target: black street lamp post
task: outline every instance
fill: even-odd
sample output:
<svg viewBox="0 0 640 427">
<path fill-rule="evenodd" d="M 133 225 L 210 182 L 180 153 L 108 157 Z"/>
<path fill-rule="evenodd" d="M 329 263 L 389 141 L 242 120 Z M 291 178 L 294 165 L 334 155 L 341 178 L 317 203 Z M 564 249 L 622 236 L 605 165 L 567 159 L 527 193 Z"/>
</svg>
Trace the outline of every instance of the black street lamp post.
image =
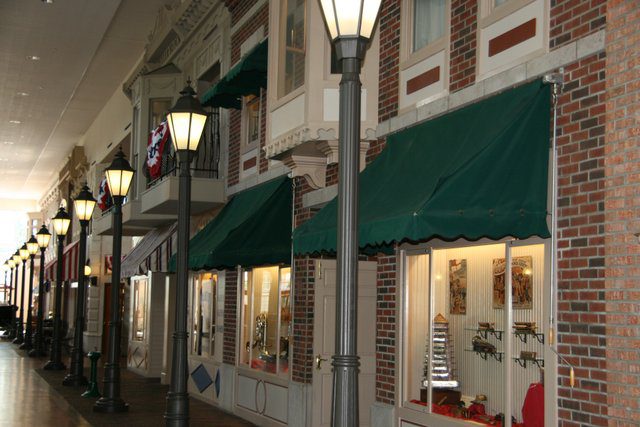
<svg viewBox="0 0 640 427">
<path fill-rule="evenodd" d="M 25 339 L 24 344 L 19 348 L 23 348 L 29 352 L 33 349 L 33 342 L 32 313 L 33 309 L 32 305 L 33 295 L 34 261 L 35 256 L 38 251 L 38 243 L 35 237 L 32 235 L 30 239 L 26 242 L 27 251 L 30 261 L 29 284 L 29 288 L 27 306 L 28 311 L 27 311 Z"/>
<path fill-rule="evenodd" d="M 105 366 L 103 395 L 93 406 L 94 411 L 111 413 L 128 411 L 128 405 L 120 396 L 120 342 L 121 332 L 120 299 L 121 252 L 122 230 L 122 205 L 133 179 L 134 171 L 120 148 L 111 164 L 105 171 L 113 202 L 112 216 L 113 220 L 112 274 L 111 283 L 111 299 L 108 347 L 108 358 Z"/>
<path fill-rule="evenodd" d="M 17 265 L 22 264 L 21 286 L 20 299 L 20 312 L 18 320 L 18 329 L 16 338 L 13 342 L 16 344 L 20 344 L 19 348 L 23 348 L 22 346 L 24 343 L 24 322 L 25 300 L 25 282 L 26 264 L 26 260 L 28 257 L 28 253 L 26 249 L 26 245 L 22 244 L 24 245 L 18 249 L 17 254 L 17 260 L 14 254 L 14 259 Z"/>
<path fill-rule="evenodd" d="M 18 310 L 22 310 L 22 300 L 24 300 L 24 295 L 18 296 L 18 273 L 20 266 L 20 254 L 17 249 L 11 258 L 13 258 L 13 262 L 16 266 L 16 271 L 14 277 L 14 284 L 16 291 L 15 315 L 16 332 L 14 340 L 12 342 L 15 344 L 21 344 L 24 338 L 23 334 L 22 323 L 18 314 Z"/>
<path fill-rule="evenodd" d="M 40 250 L 39 286 L 38 301 L 38 309 L 37 320 L 34 349 L 28 353 L 30 357 L 40 357 L 45 355 L 43 330 L 44 314 L 44 276 L 45 252 L 48 246 L 51 237 L 50 233 L 44 224 L 43 224 L 36 235 L 38 246 Z"/>
<path fill-rule="evenodd" d="M 361 84 L 359 76 L 362 62 L 377 18 L 381 0 L 361 0 L 357 1 L 321 0 L 323 14 L 342 69 L 339 97 L 339 163 L 337 273 L 335 353 L 332 360 L 333 370 L 332 422 L 333 427 L 357 427 L 359 423 L 358 392 L 358 374 L 360 362 L 357 353 L 358 211 L 358 185 L 360 138 Z"/>
<path fill-rule="evenodd" d="M 17 331 L 16 320 L 15 322 L 16 310 L 17 290 L 14 286 L 14 270 L 17 271 L 16 265 L 12 257 L 10 257 L 7 262 L 11 270 L 10 279 L 10 286 L 12 290 L 10 304 L 12 308 L 12 317 L 13 321 L 10 322 L 10 326 L 9 335 L 6 337 L 9 339 L 15 339 Z"/>
<path fill-rule="evenodd" d="M 87 228 L 93 212 L 96 202 L 88 187 L 85 185 L 80 192 L 74 201 L 74 207 L 80 223 L 81 228 L 79 246 L 78 275 L 78 288 L 76 304 L 74 340 L 74 345 L 71 354 L 71 361 L 70 372 L 63 381 L 63 385 L 76 386 L 85 385 L 88 383 L 87 379 L 84 375 L 84 361 L 83 338 L 85 291 L 85 275 Z"/>
<path fill-rule="evenodd" d="M 60 207 L 58 212 L 52 220 L 52 224 L 57 237 L 57 259 L 56 280 L 55 305 L 53 334 L 49 361 L 45 364 L 44 369 L 49 370 L 62 370 L 67 369 L 61 359 L 61 349 L 62 331 L 61 316 L 62 294 L 62 277 L 64 240 L 70 224 L 70 217 L 63 207 Z"/>
<path fill-rule="evenodd" d="M 190 163 L 197 150 L 207 118 L 206 113 L 195 96 L 195 93 L 188 82 L 186 87 L 180 92 L 181 96 L 167 116 L 169 126 L 175 151 L 178 155 L 180 172 L 179 179 L 177 240 L 176 289 L 176 304 L 175 331 L 173 335 L 173 349 L 171 379 L 170 388 L 167 394 L 167 404 L 165 416 L 166 426 L 189 426 L 189 399 L 187 390 L 188 372 L 187 346 L 188 263 L 191 190 Z"/>
</svg>

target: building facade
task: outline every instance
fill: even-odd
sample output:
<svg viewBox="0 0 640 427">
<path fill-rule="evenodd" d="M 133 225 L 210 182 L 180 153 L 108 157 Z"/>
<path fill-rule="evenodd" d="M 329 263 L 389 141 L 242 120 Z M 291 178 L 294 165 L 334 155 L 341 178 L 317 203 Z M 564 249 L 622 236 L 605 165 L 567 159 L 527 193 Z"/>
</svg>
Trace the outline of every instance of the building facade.
<svg viewBox="0 0 640 427">
<path fill-rule="evenodd" d="M 447 399 L 481 403 L 489 416 L 513 416 L 515 426 L 529 416 L 534 393 L 544 406 L 544 426 L 635 425 L 638 421 L 636 335 L 637 232 L 637 72 L 638 7 L 632 1 L 456 0 L 383 0 L 379 20 L 362 68 L 361 161 L 361 257 L 359 276 L 360 425 L 383 426 L 465 425 L 445 406 Z M 90 128 L 85 141 L 86 177 L 97 194 L 103 171 L 120 145 L 138 173 L 123 212 L 126 245 L 136 244 L 124 261 L 123 273 L 128 367 L 142 375 L 169 379 L 171 326 L 177 190 L 175 160 L 169 144 L 151 161 L 149 147 L 188 78 L 211 117 L 194 163 L 190 252 L 189 354 L 189 394 L 261 425 L 321 426 L 330 424 L 331 368 L 335 326 L 335 231 L 331 239 L 338 174 L 338 95 L 340 68 L 327 35 L 318 2 L 306 0 L 179 1 L 160 10 L 146 52 Z M 92 221 L 90 256 L 100 283 L 89 293 L 87 339 L 99 346 L 107 285 L 111 219 L 107 209 Z M 114 121 L 110 134 L 98 132 Z"/>
</svg>

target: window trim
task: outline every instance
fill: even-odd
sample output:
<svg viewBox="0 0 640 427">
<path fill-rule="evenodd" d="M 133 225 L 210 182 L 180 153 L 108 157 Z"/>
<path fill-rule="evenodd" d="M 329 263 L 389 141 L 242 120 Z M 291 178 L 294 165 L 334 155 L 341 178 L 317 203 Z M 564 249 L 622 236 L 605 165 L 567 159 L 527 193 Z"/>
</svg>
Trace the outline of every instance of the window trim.
<svg viewBox="0 0 640 427">
<path fill-rule="evenodd" d="M 191 334 L 189 342 L 189 356 L 196 357 L 213 360 L 217 358 L 216 349 L 217 311 L 218 298 L 217 294 L 219 282 L 219 273 L 211 269 L 211 271 L 200 271 L 196 272 L 190 276 L 190 296 L 189 325 Z M 209 349 L 208 354 L 199 354 L 195 348 L 196 339 L 194 317 L 199 309 L 201 317 L 202 298 L 199 295 L 198 299 L 199 305 L 195 305 L 196 295 L 196 291 L 199 283 L 201 287 L 203 275 L 212 275 L 213 285 L 211 291 L 210 310 L 210 321 L 207 326 L 209 330 Z M 204 326 L 200 325 L 201 329 Z"/>
<path fill-rule="evenodd" d="M 396 396 L 395 400 L 396 416 L 400 419 L 418 423 L 434 422 L 447 427 L 454 427 L 471 424 L 463 422 L 457 419 L 434 413 L 429 411 L 428 407 L 412 403 L 406 394 L 405 376 L 408 352 L 407 327 L 410 323 L 409 319 L 407 289 L 407 256 L 428 254 L 430 258 L 429 263 L 432 268 L 431 258 L 434 251 L 464 247 L 504 244 L 506 253 L 506 245 L 511 244 L 511 250 L 524 246 L 536 245 L 540 244 L 544 246 L 544 257 L 545 261 L 544 272 L 546 292 L 551 292 L 549 273 L 551 258 L 551 240 L 537 237 L 521 240 L 506 239 L 492 240 L 484 238 L 477 241 L 466 241 L 462 239 L 451 242 L 436 239 L 428 243 L 416 244 L 403 243 L 396 248 L 397 269 L 398 273 L 396 292 L 396 313 L 397 319 L 395 331 L 399 341 L 396 346 L 395 355 L 397 363 L 396 367 L 395 384 Z M 545 411 L 552 411 L 551 417 L 557 421 L 558 413 L 558 385 L 553 381 L 546 381 L 551 376 L 556 376 L 558 367 L 557 358 L 547 354 L 547 343 L 544 347 L 545 370 L 549 375 L 545 374 Z M 544 329 L 544 324 L 548 320 L 546 316 L 552 311 L 554 315 L 554 327 L 557 332 L 557 304 L 553 307 L 548 307 L 548 302 L 542 298 L 546 307 L 543 311 L 544 322 L 540 325 Z M 511 360 L 513 348 L 508 351 L 505 347 L 504 360 Z M 435 275 L 430 267 L 430 284 L 435 281 Z M 429 295 L 429 304 L 433 307 L 433 299 L 431 289 Z M 513 319 L 514 308 L 508 308 Z M 550 416 L 545 412 L 545 419 Z M 507 377 L 506 364 L 504 368 Z M 430 329 L 432 322 L 430 318 Z"/>
<path fill-rule="evenodd" d="M 253 274 L 256 269 L 269 268 L 275 267 L 278 269 L 277 276 L 277 320 L 276 343 L 276 355 L 281 354 L 280 339 L 283 335 L 281 314 L 282 314 L 281 306 L 282 292 L 281 286 L 282 282 L 282 271 L 288 268 L 290 273 L 289 284 L 290 312 L 292 313 L 293 280 L 293 268 L 288 265 L 268 265 L 264 266 L 246 268 L 238 267 L 238 313 L 237 344 L 238 351 L 235 364 L 237 368 L 244 371 L 248 374 L 255 374 L 264 375 L 271 378 L 275 378 L 286 379 L 290 377 L 292 371 L 291 354 L 292 341 L 289 339 L 289 345 L 287 363 L 288 364 L 286 373 L 281 371 L 281 362 L 279 357 L 276 358 L 276 363 L 275 372 L 271 372 L 255 368 L 250 365 L 253 359 L 253 348 L 249 346 L 249 352 L 247 356 L 247 364 L 242 361 L 245 351 L 245 342 L 251 343 L 253 339 L 255 330 L 254 293 L 254 283 L 255 275 Z M 244 274 L 248 273 L 247 298 L 247 306 L 245 309 L 244 300 Z M 244 335 L 244 317 L 246 314 L 246 308 L 249 312 L 247 332 L 247 336 Z"/>
<path fill-rule="evenodd" d="M 285 92 L 284 86 L 286 61 L 286 9 L 290 0 L 280 1 L 278 17 L 279 21 L 278 40 L 278 45 L 277 49 L 278 55 L 277 67 L 276 99 L 281 100 L 285 98 L 290 99 L 294 98 L 287 98 L 293 93 L 297 93 L 299 89 L 304 89 L 307 83 L 307 79 L 309 51 L 308 47 L 309 17 L 308 18 L 309 7 L 308 2 L 311 0 L 305 0 L 303 16 L 304 16 L 304 37 L 303 41 L 304 51 L 304 81 L 300 86 L 289 91 Z"/>
<path fill-rule="evenodd" d="M 259 147 L 262 136 L 262 123 L 263 117 L 262 110 L 264 106 L 262 99 L 263 90 L 261 88 L 259 97 L 251 95 L 242 97 L 242 106 L 241 129 L 241 154 L 245 154 Z M 248 141 L 249 135 L 249 106 L 258 103 L 258 135 L 256 140 L 250 142 Z"/>
<path fill-rule="evenodd" d="M 450 43 L 451 0 L 445 0 L 445 32 L 440 38 L 426 45 L 414 52 L 412 51 L 413 35 L 413 16 L 414 0 L 403 0 L 401 7 L 401 26 L 400 49 L 400 72 L 426 59 L 443 50 L 447 59 L 449 55 Z"/>
<path fill-rule="evenodd" d="M 524 7 L 538 0 L 508 0 L 500 6 L 494 6 L 494 0 L 479 0 L 479 17 L 477 26 L 478 30 L 485 28 L 493 24 Z"/>
</svg>

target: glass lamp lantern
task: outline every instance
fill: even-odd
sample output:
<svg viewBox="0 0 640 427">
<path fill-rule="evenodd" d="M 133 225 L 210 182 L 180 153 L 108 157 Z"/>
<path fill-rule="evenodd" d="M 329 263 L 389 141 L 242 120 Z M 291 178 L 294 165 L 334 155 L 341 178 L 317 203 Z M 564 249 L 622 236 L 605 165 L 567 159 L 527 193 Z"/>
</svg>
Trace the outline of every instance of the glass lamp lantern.
<svg viewBox="0 0 640 427">
<path fill-rule="evenodd" d="M 105 171 L 105 173 L 111 194 L 113 198 L 124 198 L 127 194 L 131 185 L 135 171 L 127 160 L 121 148 L 120 148 L 110 166 Z"/>
<path fill-rule="evenodd" d="M 43 224 L 38 232 L 37 231 L 36 237 L 38 245 L 40 249 L 46 249 L 48 246 L 51 237 L 51 233 L 48 231 L 47 227 Z"/>
<path fill-rule="evenodd" d="M 52 224 L 55 232 L 57 236 L 61 237 L 66 235 L 71 221 L 70 217 L 64 208 L 65 207 L 60 207 L 58 212 L 52 219 Z"/>
<path fill-rule="evenodd" d="M 39 246 L 38 241 L 35 236 L 32 235 L 30 239 L 28 240 L 26 244 L 29 255 L 36 255 L 39 250 Z"/>
<path fill-rule="evenodd" d="M 20 259 L 23 261 L 26 261 L 29 257 L 29 251 L 28 251 L 26 243 L 20 247 L 19 252 Z"/>
<path fill-rule="evenodd" d="M 205 125 L 207 118 L 207 114 L 196 97 L 196 93 L 187 81 L 187 86 L 180 92 L 181 96 L 167 114 L 167 118 L 175 152 L 181 152 L 196 153 Z"/>
<path fill-rule="evenodd" d="M 74 200 L 74 208 L 77 216 L 80 221 L 89 221 L 91 217 L 97 202 L 87 185 L 84 185 L 78 195 Z"/>
<path fill-rule="evenodd" d="M 321 0 L 322 11 L 332 40 L 340 38 L 361 38 L 370 39 L 372 34 L 377 17 L 380 8 L 381 0 Z"/>
<path fill-rule="evenodd" d="M 7 260 L 7 264 L 11 270 L 12 269 L 15 268 L 15 264 L 16 265 L 14 260 L 12 259 L 14 258 L 10 258 Z"/>
<path fill-rule="evenodd" d="M 15 264 L 17 266 L 19 265 L 22 259 L 20 256 L 19 251 L 20 250 L 16 250 L 16 251 L 12 257 Z"/>
</svg>

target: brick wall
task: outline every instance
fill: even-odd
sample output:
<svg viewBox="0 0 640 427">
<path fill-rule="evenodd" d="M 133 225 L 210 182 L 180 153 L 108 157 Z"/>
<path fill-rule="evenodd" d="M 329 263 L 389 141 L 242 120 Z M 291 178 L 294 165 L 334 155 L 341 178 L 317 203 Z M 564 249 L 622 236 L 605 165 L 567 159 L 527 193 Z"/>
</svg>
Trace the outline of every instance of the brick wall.
<svg viewBox="0 0 640 427">
<path fill-rule="evenodd" d="M 315 272 L 314 261 L 308 257 L 299 257 L 294 260 L 294 275 L 295 285 L 293 291 L 293 299 L 294 309 L 293 314 L 292 361 L 292 381 L 311 384 L 312 380 L 313 358 L 313 324 L 314 302 L 314 276 Z"/>
<path fill-rule="evenodd" d="M 551 49 L 555 49 L 561 46 L 604 28 L 606 19 L 606 0 L 551 0 L 550 21 L 550 31 L 549 44 Z"/>
<path fill-rule="evenodd" d="M 397 115 L 398 109 L 399 65 L 400 25 L 400 8 L 401 0 L 383 0 L 381 6 L 380 17 L 378 26 L 380 31 L 379 75 L 379 90 L 378 110 L 379 123 Z"/>
<path fill-rule="evenodd" d="M 605 54 L 601 53 L 572 64 L 565 69 L 565 88 L 559 99 L 558 136 L 559 189 L 558 196 L 559 217 L 558 262 L 559 287 L 558 298 L 558 350 L 575 367 L 576 385 L 572 390 L 569 385 L 569 368 L 561 362 L 559 368 L 558 412 L 561 426 L 606 425 L 606 380 L 604 372 L 606 365 L 605 353 L 604 252 L 604 186 Z"/>
<path fill-rule="evenodd" d="M 466 0 L 452 0 L 451 5 L 451 27 L 450 50 L 450 82 L 449 89 L 452 93 L 475 83 L 477 34 L 478 2 Z"/>
<path fill-rule="evenodd" d="M 396 371 L 395 367 L 396 335 L 396 276 L 397 260 L 395 255 L 391 256 L 378 256 L 377 283 L 376 344 L 376 401 L 393 405 L 395 401 L 395 387 Z"/>
<path fill-rule="evenodd" d="M 225 276 L 224 316 L 223 349 L 223 362 L 231 365 L 235 364 L 237 348 L 236 340 L 237 326 L 237 300 L 238 284 L 237 286 L 238 275 L 236 270 L 227 270 Z"/>
<path fill-rule="evenodd" d="M 607 97 L 605 163 L 605 275 L 607 310 L 607 346 L 606 344 L 609 418 L 609 426 L 619 427 L 640 425 L 640 326 L 638 320 L 640 309 L 640 292 L 637 287 L 640 282 L 640 244 L 634 234 L 640 232 L 640 182 L 638 173 L 640 169 L 640 108 L 640 75 L 638 71 L 638 59 L 640 55 L 640 10 L 636 1 L 609 1 L 607 12 L 607 69 L 606 87 Z"/>
</svg>

